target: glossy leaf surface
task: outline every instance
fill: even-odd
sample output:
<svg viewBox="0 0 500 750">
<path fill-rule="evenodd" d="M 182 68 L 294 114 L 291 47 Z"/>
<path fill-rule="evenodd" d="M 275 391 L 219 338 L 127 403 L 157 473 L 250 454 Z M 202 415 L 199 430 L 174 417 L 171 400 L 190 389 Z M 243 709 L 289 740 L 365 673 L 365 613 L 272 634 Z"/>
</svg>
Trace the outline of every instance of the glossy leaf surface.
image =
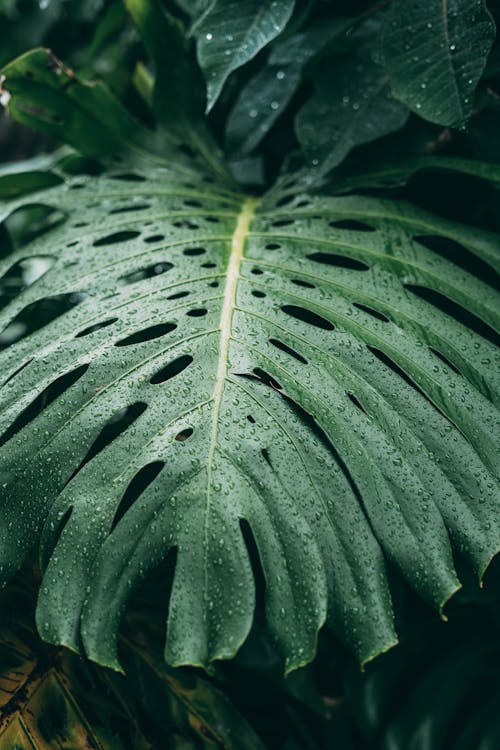
<svg viewBox="0 0 500 750">
<path fill-rule="evenodd" d="M 486 64 L 487 57 L 495 36 L 495 25 L 484 0 L 421 0 L 416 1 L 394 0 L 390 5 L 380 39 L 380 58 L 389 76 L 394 94 L 415 112 L 430 121 L 449 126 L 462 126 L 472 111 L 475 90 Z"/>
<path fill-rule="evenodd" d="M 266 624 L 288 671 L 312 659 L 318 631 L 326 620 L 364 663 L 396 641 L 384 558 L 390 560 L 424 599 L 440 609 L 459 585 L 451 553 L 458 549 L 480 576 L 500 543 L 494 436 L 497 429 L 494 329 L 498 315 L 491 267 L 498 266 L 498 237 L 450 222 L 402 204 L 361 197 L 298 196 L 291 202 L 243 197 L 202 169 L 194 157 L 162 166 L 150 161 L 121 163 L 101 176 L 66 177 L 61 185 L 2 204 L 4 218 L 33 205 L 55 209 L 67 219 L 2 259 L 1 368 L 1 526 L 10 530 L 1 547 L 2 580 L 6 582 L 38 539 L 45 572 L 38 603 L 38 626 L 44 639 L 82 649 L 100 663 L 118 668 L 116 633 L 131 591 L 175 548 L 177 556 L 168 616 L 165 657 L 169 663 L 202 665 L 234 655 L 250 631 L 255 604 L 254 575 L 241 522 L 248 523 L 265 577 Z M 461 268 L 462 257 L 476 256 L 477 278 Z"/>
<path fill-rule="evenodd" d="M 207 81 L 207 110 L 211 109 L 217 100 L 230 73 L 252 59 L 263 47 L 277 36 L 285 27 L 291 16 L 294 6 L 294 0 L 247 0 L 244 4 L 234 0 L 214 0 L 196 27 L 198 59 Z"/>
<path fill-rule="evenodd" d="M 329 59 L 319 66 L 313 75 L 315 94 L 298 113 L 295 126 L 297 137 L 310 163 L 316 166 L 319 173 L 324 174 L 338 165 L 354 147 L 377 139 L 402 127 L 409 115 L 405 105 L 393 98 L 390 92 L 388 77 L 384 70 L 372 60 L 368 50 L 361 48 L 355 56 L 338 59 Z"/>
</svg>

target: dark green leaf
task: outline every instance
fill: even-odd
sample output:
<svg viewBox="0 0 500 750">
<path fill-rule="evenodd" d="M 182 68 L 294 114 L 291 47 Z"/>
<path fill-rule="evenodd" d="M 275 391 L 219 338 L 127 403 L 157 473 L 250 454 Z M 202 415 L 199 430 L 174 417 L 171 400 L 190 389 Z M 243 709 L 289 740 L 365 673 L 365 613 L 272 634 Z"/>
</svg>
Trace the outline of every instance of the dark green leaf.
<svg viewBox="0 0 500 750">
<path fill-rule="evenodd" d="M 258 145 L 285 109 L 301 83 L 304 68 L 324 47 L 336 38 L 341 37 L 352 24 L 351 19 L 331 19 L 333 20 L 319 23 L 276 44 L 270 55 L 268 62 L 240 91 L 238 98 L 229 116 L 226 126 L 226 140 L 230 150 L 243 154 L 248 154 Z"/>
<path fill-rule="evenodd" d="M 453 264 L 457 247 L 486 264 L 498 260 L 498 237 L 437 218 L 403 204 L 364 198 L 301 197 L 283 205 L 238 195 L 176 165 L 131 162 L 99 177 L 68 177 L 64 184 L 4 205 L 4 216 L 37 202 L 62 212 L 67 221 L 4 259 L 3 276 L 9 279 L 28 258 L 47 258 L 51 267 L 34 283 L 26 281 L 2 312 L 2 494 L 0 526 L 10 529 L 0 559 L 3 580 L 7 580 L 39 538 L 45 572 L 38 605 L 38 626 L 45 639 L 85 649 L 94 660 L 118 668 L 116 633 L 131 591 L 176 547 L 177 558 L 168 618 L 166 658 L 169 663 L 202 665 L 234 655 L 250 631 L 255 603 L 253 572 L 239 521 L 248 520 L 265 574 L 266 626 L 289 671 L 309 661 L 315 653 L 317 631 L 326 620 L 364 663 L 396 642 L 384 556 L 397 566 L 416 592 L 439 609 L 459 586 L 452 559 L 452 544 L 480 576 L 500 543 L 495 444 L 497 385 L 493 328 L 499 317 L 492 288 Z M 24 320 L 29 327 L 22 333 L 8 334 Z"/>
<path fill-rule="evenodd" d="M 402 127 L 408 116 L 408 109 L 392 97 L 388 83 L 387 73 L 371 59 L 369 48 L 359 47 L 355 53 L 338 59 L 331 58 L 322 62 L 313 73 L 315 94 L 299 112 L 296 118 L 296 134 L 310 164 L 315 167 L 317 176 L 325 174 L 338 165 L 354 147 L 370 142 Z"/>
<path fill-rule="evenodd" d="M 393 0 L 388 9 L 380 40 L 380 59 L 389 77 L 394 95 L 419 115 L 433 122 L 458 127 L 464 124 L 472 111 L 475 89 L 486 65 L 487 57 L 495 36 L 495 26 L 484 0 Z"/>
<path fill-rule="evenodd" d="M 327 186 L 336 192 L 345 192 L 363 188 L 386 187 L 393 187 L 406 184 L 411 177 L 422 170 L 453 172 L 483 179 L 495 185 L 500 186 L 500 165 L 468 159 L 440 156 L 417 156 L 409 158 L 392 161 L 386 157 L 382 160 L 377 159 L 370 163 L 367 168 L 358 170 L 349 174 L 334 174 Z"/>
<path fill-rule="evenodd" d="M 16 119 L 25 124 L 34 127 L 76 147 L 82 152 L 91 156 L 111 155 L 130 147 L 141 150 L 146 149 L 153 139 L 146 129 L 137 122 L 111 93 L 104 84 L 95 82 L 84 82 L 78 79 L 72 70 L 64 66 L 50 50 L 36 49 L 25 54 L 3 68 L 3 89 L 10 95 L 9 110 Z"/>
<path fill-rule="evenodd" d="M 196 28 L 198 59 L 207 81 L 207 112 L 212 108 L 219 96 L 229 74 L 253 58 L 263 47 L 280 34 L 291 17 L 294 6 L 294 0 L 247 0 L 243 3 L 236 0 L 214 0 Z"/>
<path fill-rule="evenodd" d="M 221 167 L 222 156 L 202 118 L 203 108 L 202 100 L 200 95 L 202 80 L 198 70 L 189 56 L 185 31 L 181 23 L 165 11 L 157 0 L 126 0 L 126 5 L 138 27 L 155 67 L 155 77 L 152 98 L 153 109 L 160 123 L 164 124 L 170 132 L 174 133 L 192 148 L 203 153 L 204 157 L 217 170 L 224 171 Z"/>
</svg>

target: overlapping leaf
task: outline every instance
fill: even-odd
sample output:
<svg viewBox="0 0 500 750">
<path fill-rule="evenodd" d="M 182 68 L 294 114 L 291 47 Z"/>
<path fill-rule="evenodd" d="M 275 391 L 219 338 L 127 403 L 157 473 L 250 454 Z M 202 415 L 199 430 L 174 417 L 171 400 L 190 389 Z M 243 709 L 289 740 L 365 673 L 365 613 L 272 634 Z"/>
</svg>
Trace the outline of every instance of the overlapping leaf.
<svg viewBox="0 0 500 750">
<path fill-rule="evenodd" d="M 252 59 L 261 49 L 284 29 L 292 14 L 294 7 L 294 0 L 248 0 L 244 4 L 230 0 L 214 0 L 209 6 L 196 26 L 198 59 L 207 81 L 207 110 L 211 109 L 217 100 L 230 73 Z"/>
<path fill-rule="evenodd" d="M 67 177 L 62 184 L 3 205 L 4 218 L 34 205 L 57 209 L 67 220 L 2 260 L 2 290 L 8 280 L 15 294 L 2 298 L 1 475 L 0 525 L 10 531 L 1 544 L 2 580 L 7 581 L 33 545 L 39 543 L 45 572 L 38 603 L 38 625 L 43 638 L 81 650 L 101 663 L 117 668 L 116 635 L 130 593 L 173 550 L 177 550 L 164 653 L 171 664 L 203 664 L 233 655 L 250 632 L 255 604 L 254 578 L 247 545 L 253 535 L 264 574 L 267 627 L 288 671 L 312 659 L 318 630 L 326 620 L 364 663 L 396 642 L 384 558 L 390 560 L 422 597 L 439 609 L 459 586 L 452 555 L 459 550 L 480 576 L 500 543 L 494 438 L 497 429 L 494 330 L 498 315 L 491 279 L 498 260 L 498 237 L 439 219 L 405 205 L 364 198 L 298 197 L 288 202 L 242 197 L 185 156 L 182 163 L 123 162 L 100 177 Z M 472 276 L 459 265 L 475 255 L 478 275 Z M 23 274 L 34 265 L 39 271 L 36 281 Z"/>
<path fill-rule="evenodd" d="M 371 59 L 369 48 L 360 47 L 355 54 L 344 58 L 328 60 L 314 72 L 315 94 L 298 113 L 295 127 L 298 139 L 310 162 L 317 167 L 317 171 L 324 174 L 340 164 L 354 147 L 377 139 L 402 127 L 406 121 L 409 113 L 405 106 L 391 96 L 387 73 Z"/>
<path fill-rule="evenodd" d="M 495 25 L 484 0 L 421 0 L 417 2 L 405 0 L 394 0 L 390 6 L 380 40 L 380 56 L 388 74 L 395 95 L 419 115 L 433 122 L 459 127 L 464 125 L 472 110 L 475 90 L 486 65 L 487 58 L 495 37 Z"/>
<path fill-rule="evenodd" d="M 77 750 L 150 750 L 154 747 L 182 748 L 186 750 L 217 747 L 229 750 L 244 748 L 257 750 L 263 747 L 258 737 L 224 694 L 202 676 L 170 669 L 155 656 L 149 628 L 142 628 L 135 640 L 125 639 L 123 644 L 127 666 L 127 677 L 91 665 L 68 651 L 54 648 L 40 641 L 35 632 L 31 608 L 33 602 L 25 576 L 1 594 L 0 653 L 0 746 L 5 750 L 51 750 L 56 747 Z M 147 640 L 149 652 L 144 647 Z"/>
</svg>

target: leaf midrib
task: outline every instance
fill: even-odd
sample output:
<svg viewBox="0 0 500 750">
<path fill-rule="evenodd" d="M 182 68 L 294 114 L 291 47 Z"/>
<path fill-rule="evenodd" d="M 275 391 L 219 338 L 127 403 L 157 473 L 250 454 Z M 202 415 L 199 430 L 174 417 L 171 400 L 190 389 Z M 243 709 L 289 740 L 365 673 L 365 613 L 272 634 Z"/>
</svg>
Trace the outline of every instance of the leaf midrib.
<svg viewBox="0 0 500 750">
<path fill-rule="evenodd" d="M 207 506 L 209 499 L 211 480 L 211 465 L 217 441 L 217 437 L 219 414 L 227 372 L 229 343 L 230 343 L 232 318 L 235 307 L 237 285 L 239 280 L 245 242 L 249 232 L 250 224 L 254 216 L 259 200 L 252 197 L 245 200 L 237 219 L 235 229 L 231 239 L 231 248 L 227 268 L 220 322 L 220 335 L 218 364 L 213 395 L 214 407 L 213 407 L 207 470 Z"/>
<path fill-rule="evenodd" d="M 232 236 L 226 276 L 220 322 L 219 358 L 213 394 L 213 404 L 209 446 L 207 456 L 207 473 L 206 496 L 204 526 L 204 561 L 205 595 L 208 590 L 208 532 L 212 479 L 212 468 L 214 455 L 217 445 L 220 409 L 224 391 L 224 386 L 228 372 L 228 357 L 233 313 L 235 308 L 237 287 L 239 281 L 245 243 L 249 233 L 250 226 L 260 200 L 250 196 L 244 201 L 236 222 L 235 230 Z"/>
</svg>

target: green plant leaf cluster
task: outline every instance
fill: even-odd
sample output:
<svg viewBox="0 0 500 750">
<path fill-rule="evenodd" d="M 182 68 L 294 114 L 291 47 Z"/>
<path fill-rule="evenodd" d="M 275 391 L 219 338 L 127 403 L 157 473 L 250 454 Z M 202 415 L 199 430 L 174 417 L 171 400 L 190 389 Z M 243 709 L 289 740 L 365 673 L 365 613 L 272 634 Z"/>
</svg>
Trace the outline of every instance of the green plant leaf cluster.
<svg viewBox="0 0 500 750">
<path fill-rule="evenodd" d="M 492 748 L 499 732 L 494 716 L 499 684 L 489 669 L 498 652 L 491 624 L 498 605 L 477 587 L 494 574 L 500 536 L 498 380 L 499 167 L 494 132 L 498 119 L 499 50 L 494 40 L 496 10 L 482 2 L 263 2 L 127 0 L 101 3 L 102 19 L 64 61 L 45 44 L 67 22 L 68 8 L 54 1 L 52 21 L 1 70 L 1 93 L 8 115 L 7 142 L 21 143 L 32 130 L 42 131 L 48 154 L 29 135 L 25 159 L 0 169 L 0 580 L 9 598 L 21 569 L 35 561 L 37 584 L 28 586 L 34 610 L 14 639 L 11 620 L 2 632 L 3 680 L 13 680 L 11 659 L 18 660 L 19 683 L 0 730 L 11 747 L 44 748 L 51 742 L 100 748 L 211 747 L 441 749 Z M 471 705 L 458 731 L 460 708 L 470 697 L 470 685 L 477 685 L 485 703 Z M 477 633 L 465 639 L 460 617 L 477 606 Z M 90 706 L 82 688 L 89 679 L 110 710 Z M 267 702 L 281 718 L 271 731 L 257 715 Z M 12 2 L 0 8 L 12 24 L 23 4 Z M 402 675 L 414 670 L 414 687 L 403 694 Z M 96 59 L 104 60 L 107 74 L 100 78 Z M 111 41 L 119 22 L 123 41 Z"/>
</svg>

